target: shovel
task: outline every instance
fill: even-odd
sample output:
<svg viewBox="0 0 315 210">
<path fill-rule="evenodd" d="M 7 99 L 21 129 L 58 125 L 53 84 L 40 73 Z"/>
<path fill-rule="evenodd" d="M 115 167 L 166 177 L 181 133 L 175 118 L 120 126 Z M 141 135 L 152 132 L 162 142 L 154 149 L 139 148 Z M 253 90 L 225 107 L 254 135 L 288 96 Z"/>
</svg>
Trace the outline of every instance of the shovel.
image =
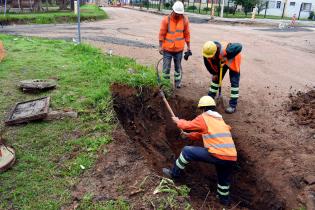
<svg viewBox="0 0 315 210">
<path fill-rule="evenodd" d="M 222 64 L 221 62 L 220 64 L 219 80 L 219 94 L 216 100 L 217 107 L 219 107 L 219 106 L 223 108 L 224 110 L 224 102 L 222 94 L 222 84 L 223 70 L 224 63 Z"/>
<path fill-rule="evenodd" d="M 159 72 L 158 68 L 160 63 L 163 59 L 162 57 L 158 62 L 156 66 L 156 71 L 157 79 L 159 87 L 159 94 L 162 98 L 163 101 L 166 106 L 167 110 L 168 110 L 172 117 L 175 117 L 175 115 L 166 98 L 164 93 L 162 89 L 161 78 L 159 74 Z"/>
<path fill-rule="evenodd" d="M 160 77 L 158 68 L 160 63 L 163 59 L 162 57 L 158 62 L 156 66 L 156 71 L 157 79 L 159 86 L 159 95 L 161 96 L 164 103 L 167 109 L 171 115 L 172 117 L 176 117 L 166 98 L 164 93 L 162 89 L 161 77 L 160 79 Z M 182 129 L 180 129 L 180 136 L 184 133 Z"/>
</svg>

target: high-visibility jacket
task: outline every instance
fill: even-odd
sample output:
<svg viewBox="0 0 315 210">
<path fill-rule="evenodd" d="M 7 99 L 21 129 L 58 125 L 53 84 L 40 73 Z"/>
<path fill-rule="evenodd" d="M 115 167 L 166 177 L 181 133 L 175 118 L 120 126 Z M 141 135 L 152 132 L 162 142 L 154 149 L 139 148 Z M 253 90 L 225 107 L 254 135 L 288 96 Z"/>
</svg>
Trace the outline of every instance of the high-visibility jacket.
<svg viewBox="0 0 315 210">
<path fill-rule="evenodd" d="M 185 42 L 190 42 L 190 38 L 189 23 L 188 18 L 184 16 L 178 20 L 174 19 L 170 14 L 169 16 L 165 16 L 162 21 L 159 35 L 159 39 L 162 43 L 162 46 L 163 50 L 171 52 L 179 52 L 184 50 Z"/>
<path fill-rule="evenodd" d="M 203 141 L 204 145 L 213 156 L 220 159 L 224 160 L 235 161 L 237 160 L 237 154 L 236 150 L 230 131 L 231 127 L 226 124 L 219 113 L 212 111 L 208 111 L 198 116 L 194 119 L 192 121 L 188 121 L 181 119 L 178 121 L 177 125 L 179 128 L 189 132 L 187 137 L 192 140 L 196 140 Z"/>
<path fill-rule="evenodd" d="M 233 141 L 230 131 L 230 126 L 226 125 L 222 118 L 216 118 L 211 116 L 207 114 L 202 114 L 203 118 L 206 124 L 208 129 L 207 133 L 202 135 L 204 146 L 204 147 L 208 148 L 208 151 L 212 154 L 219 155 L 221 159 L 230 160 L 235 160 L 235 162 L 237 158 L 237 154 L 234 142 Z"/>
<path fill-rule="evenodd" d="M 215 41 L 215 42 L 217 46 L 220 51 L 212 58 L 208 58 L 209 63 L 213 69 L 217 72 L 218 72 L 218 68 L 213 64 L 215 63 L 214 60 L 216 60 L 218 55 L 220 62 L 228 66 L 230 70 L 234 71 L 238 73 L 240 72 L 241 58 L 241 52 L 240 54 L 241 49 L 241 45 L 237 43 L 234 44 L 232 43 L 229 44 L 225 42 L 219 42 Z M 240 45 L 240 47 L 235 47 L 235 45 Z"/>
<path fill-rule="evenodd" d="M 4 59 L 5 55 L 5 50 L 2 42 L 0 40 L 0 62 Z"/>
</svg>

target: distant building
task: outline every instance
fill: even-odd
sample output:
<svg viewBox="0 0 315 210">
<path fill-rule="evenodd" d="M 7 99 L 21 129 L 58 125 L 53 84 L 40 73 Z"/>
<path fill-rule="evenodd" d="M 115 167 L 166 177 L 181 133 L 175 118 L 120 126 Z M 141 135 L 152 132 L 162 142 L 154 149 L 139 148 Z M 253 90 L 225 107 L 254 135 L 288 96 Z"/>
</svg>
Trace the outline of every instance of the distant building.
<svg viewBox="0 0 315 210">
<path fill-rule="evenodd" d="M 267 15 L 282 16 L 282 14 L 286 17 L 293 17 L 294 13 L 295 14 L 297 18 L 300 12 L 300 18 L 308 18 L 310 14 L 310 12 L 315 10 L 315 0 L 265 0 L 263 1 L 268 2 L 267 12 L 266 13 Z M 265 13 L 265 9 L 263 9 L 260 13 L 260 14 L 264 14 Z"/>
</svg>

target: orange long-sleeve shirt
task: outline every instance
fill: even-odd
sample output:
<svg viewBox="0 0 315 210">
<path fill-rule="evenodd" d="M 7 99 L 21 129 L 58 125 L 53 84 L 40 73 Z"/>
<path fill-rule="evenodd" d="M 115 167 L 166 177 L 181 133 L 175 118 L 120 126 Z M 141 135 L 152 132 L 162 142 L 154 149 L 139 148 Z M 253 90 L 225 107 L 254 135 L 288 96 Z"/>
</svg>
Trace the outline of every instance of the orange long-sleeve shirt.
<svg viewBox="0 0 315 210">
<path fill-rule="evenodd" d="M 190 139 L 195 140 L 202 140 L 202 134 L 204 134 L 208 133 L 208 129 L 206 124 L 202 116 L 203 115 L 200 115 L 191 121 L 180 119 L 177 124 L 178 128 L 179 128 L 185 131 L 187 131 L 190 133 L 186 136 Z"/>
<path fill-rule="evenodd" d="M 162 42 L 165 40 L 167 32 L 168 32 L 168 16 L 164 16 L 161 23 L 159 35 L 159 41 Z M 185 42 L 188 43 L 190 42 L 190 34 L 189 21 L 187 17 L 183 16 L 184 19 L 185 17 L 184 34 Z M 176 49 L 167 49 L 168 51 L 177 52 L 184 50 L 182 49 L 178 49 L 174 48 Z M 174 22 L 182 21 L 182 19 L 177 19 L 179 20 L 174 19 L 172 15 L 170 17 L 171 22 L 172 21 L 176 21 Z"/>
</svg>

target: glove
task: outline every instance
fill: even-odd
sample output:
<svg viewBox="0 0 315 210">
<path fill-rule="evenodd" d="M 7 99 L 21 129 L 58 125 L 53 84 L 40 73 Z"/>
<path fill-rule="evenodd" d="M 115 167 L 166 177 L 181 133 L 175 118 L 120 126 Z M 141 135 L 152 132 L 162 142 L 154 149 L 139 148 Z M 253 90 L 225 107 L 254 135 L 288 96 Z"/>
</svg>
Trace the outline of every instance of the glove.
<svg viewBox="0 0 315 210">
<path fill-rule="evenodd" d="M 159 49 L 159 52 L 162 56 L 164 53 L 163 48 L 161 46 Z"/>
<path fill-rule="evenodd" d="M 191 50 L 189 50 L 185 52 L 184 55 L 184 59 L 187 61 L 190 55 L 191 57 L 192 53 Z"/>
<path fill-rule="evenodd" d="M 180 137 L 183 139 L 187 138 L 188 134 L 189 133 L 183 131 L 180 133 Z"/>
</svg>

